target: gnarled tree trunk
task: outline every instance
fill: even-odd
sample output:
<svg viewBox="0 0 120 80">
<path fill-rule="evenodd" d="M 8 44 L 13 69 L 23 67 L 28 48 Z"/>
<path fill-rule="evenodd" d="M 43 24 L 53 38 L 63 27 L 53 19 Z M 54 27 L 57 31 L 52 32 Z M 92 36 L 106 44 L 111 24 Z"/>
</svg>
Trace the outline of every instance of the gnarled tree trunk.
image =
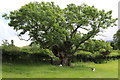
<svg viewBox="0 0 120 80">
<path fill-rule="evenodd" d="M 55 47 L 54 45 L 52 50 L 53 54 L 61 60 L 61 63 L 59 63 L 63 65 L 61 66 L 71 66 L 71 60 L 68 56 L 68 54 L 65 54 L 64 50 L 60 49 L 59 47 L 55 45 Z"/>
<path fill-rule="evenodd" d="M 71 66 L 71 60 L 69 58 L 65 57 L 61 59 L 61 62 L 62 66 Z"/>
</svg>

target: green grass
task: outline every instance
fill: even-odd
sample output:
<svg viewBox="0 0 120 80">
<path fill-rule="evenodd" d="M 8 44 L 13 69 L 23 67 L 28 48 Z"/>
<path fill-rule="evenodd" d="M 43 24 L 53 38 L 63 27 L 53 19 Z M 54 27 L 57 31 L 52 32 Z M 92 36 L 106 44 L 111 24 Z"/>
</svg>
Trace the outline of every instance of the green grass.
<svg viewBox="0 0 120 80">
<path fill-rule="evenodd" d="M 2 75 L 3 78 L 118 78 L 118 60 L 114 60 L 116 61 L 109 61 L 108 63 L 100 64 L 95 64 L 91 62 L 81 63 L 83 62 L 72 63 L 75 65 L 72 67 L 66 67 L 54 66 L 50 64 L 41 63 L 37 64 L 38 63 L 30 64 L 7 64 L 9 63 L 5 64 L 5 63 L 3 64 Z M 93 67 L 97 68 L 96 69 L 96 71 L 94 72 L 90 69 Z"/>
</svg>

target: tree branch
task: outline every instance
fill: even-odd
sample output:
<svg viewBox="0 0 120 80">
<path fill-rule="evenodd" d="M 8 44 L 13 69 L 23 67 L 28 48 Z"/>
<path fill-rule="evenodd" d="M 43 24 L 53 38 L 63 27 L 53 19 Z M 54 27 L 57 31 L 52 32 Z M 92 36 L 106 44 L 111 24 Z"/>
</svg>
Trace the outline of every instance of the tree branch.
<svg viewBox="0 0 120 80">
<path fill-rule="evenodd" d="M 22 36 L 18 35 L 17 35 L 20 40 L 23 40 L 28 41 L 32 38 L 31 37 L 27 39 L 23 39 Z"/>
<path fill-rule="evenodd" d="M 77 49 L 80 50 L 90 52 L 89 50 L 83 49 Z"/>
<path fill-rule="evenodd" d="M 92 31 L 88 32 L 88 34 L 81 39 L 84 39 L 80 42 L 78 44 L 75 49 L 72 53 L 73 54 L 78 50 L 79 46 L 91 37 L 97 33 L 98 33 L 98 30 L 94 29 Z M 99 28 L 98 27 L 98 29 L 99 29 Z M 85 39 L 85 37 L 86 37 L 86 38 Z"/>
<path fill-rule="evenodd" d="M 73 33 L 72 31 L 70 35 L 71 37 L 72 39 L 73 34 L 76 33 L 78 28 L 80 28 L 81 24 L 79 27 L 77 24 L 77 27 L 74 31 L 73 29 Z"/>
</svg>

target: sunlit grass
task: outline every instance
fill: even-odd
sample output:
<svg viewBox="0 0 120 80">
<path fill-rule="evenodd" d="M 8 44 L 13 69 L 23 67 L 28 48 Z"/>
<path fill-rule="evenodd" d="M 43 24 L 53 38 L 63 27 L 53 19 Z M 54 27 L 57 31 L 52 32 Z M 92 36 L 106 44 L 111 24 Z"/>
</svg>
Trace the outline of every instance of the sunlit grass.
<svg viewBox="0 0 120 80">
<path fill-rule="evenodd" d="M 116 60 L 114 61 L 110 61 L 107 63 L 99 64 L 95 64 L 91 62 L 87 62 L 85 63 L 81 62 L 73 63 L 75 65 L 72 67 L 68 67 L 54 66 L 50 64 L 41 63 L 37 64 L 36 63 L 32 64 L 10 64 L 6 63 L 8 64 L 3 64 L 3 69 L 2 69 L 3 71 L 2 76 L 3 74 L 3 78 L 117 78 L 118 76 L 118 61 Z M 91 69 L 92 68 L 94 68 L 92 67 L 96 68 L 96 71 L 93 72 Z"/>
</svg>

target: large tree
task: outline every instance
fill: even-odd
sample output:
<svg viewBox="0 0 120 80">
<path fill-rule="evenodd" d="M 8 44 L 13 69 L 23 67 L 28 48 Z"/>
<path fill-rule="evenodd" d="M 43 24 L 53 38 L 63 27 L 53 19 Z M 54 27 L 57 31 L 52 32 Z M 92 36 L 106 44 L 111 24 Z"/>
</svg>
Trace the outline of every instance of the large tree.
<svg viewBox="0 0 120 80">
<path fill-rule="evenodd" d="M 10 14 L 6 14 L 2 16 L 10 20 L 9 25 L 10 26 L 14 28 L 14 30 L 18 31 L 22 31 L 19 34 L 19 36 L 21 36 L 28 32 L 29 38 L 29 40 L 33 40 L 40 44 L 43 48 L 46 48 L 52 50 L 53 54 L 61 60 L 61 64 L 64 66 L 70 66 L 71 61 L 70 58 L 76 51 L 78 51 L 80 45 L 89 39 L 92 38 L 98 33 L 102 31 L 102 29 L 106 29 L 109 27 L 116 25 L 115 23 L 117 19 L 112 19 L 112 11 L 105 12 L 105 10 L 99 10 L 97 9 L 93 6 L 89 6 L 85 4 L 79 5 L 81 6 L 77 6 L 74 4 L 68 4 L 66 8 L 62 9 L 57 5 L 56 5 L 52 2 L 46 2 L 48 3 L 43 2 L 39 3 L 40 2 L 30 2 L 30 3 L 23 6 L 19 9 L 14 11 L 11 11 Z"/>
<path fill-rule="evenodd" d="M 115 49 L 116 48 L 120 50 L 120 28 L 114 35 L 113 37 Z"/>
</svg>

